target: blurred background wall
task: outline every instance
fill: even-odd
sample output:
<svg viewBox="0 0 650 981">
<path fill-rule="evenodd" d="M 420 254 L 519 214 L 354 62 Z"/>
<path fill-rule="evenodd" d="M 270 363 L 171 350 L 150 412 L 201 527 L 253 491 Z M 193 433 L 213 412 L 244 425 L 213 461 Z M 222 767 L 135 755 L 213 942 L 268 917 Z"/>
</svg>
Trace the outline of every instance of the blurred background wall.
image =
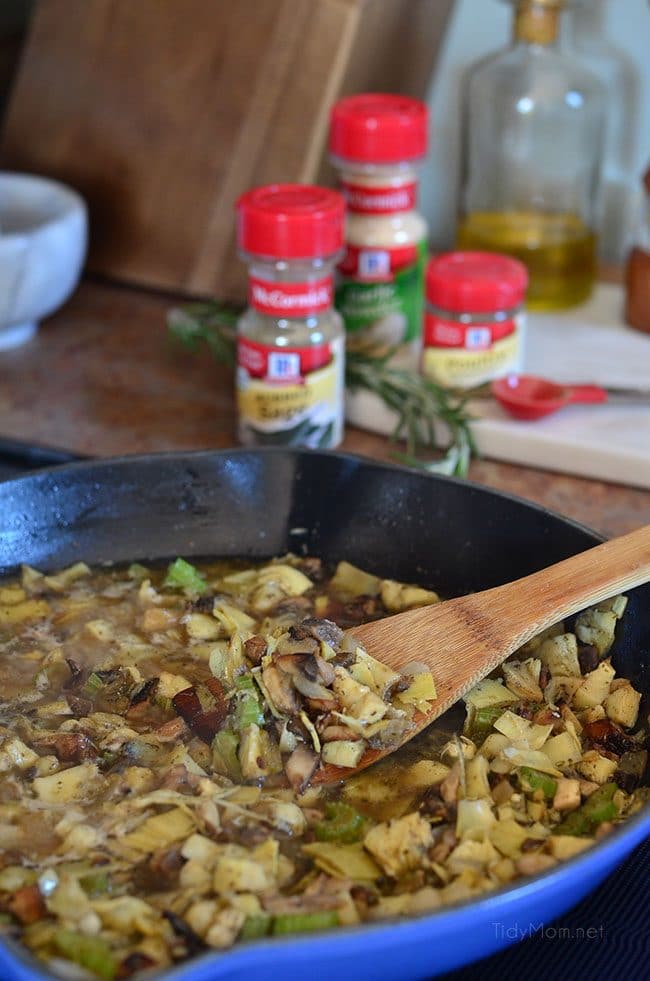
<svg viewBox="0 0 650 981">
<path fill-rule="evenodd" d="M 606 261 L 619 261 L 638 207 L 640 174 L 650 161 L 650 7 L 647 0 L 583 0 L 573 18 L 576 36 L 581 39 L 581 55 L 604 79 L 610 94 L 610 140 L 605 168 L 605 220 L 600 253 Z M 430 158 L 423 173 L 421 208 L 430 221 L 432 247 L 445 248 L 453 244 L 458 171 L 460 118 L 460 81 L 467 64 L 503 46 L 509 38 L 512 12 L 510 4 L 493 0 L 456 0 L 430 83 L 429 100 L 432 111 L 432 133 Z M 5 106 L 11 82 L 35 0 L 0 0 L 0 114 Z M 255 0 L 239 0 L 254 8 Z M 566 20 L 566 31 L 571 34 L 571 24 Z M 160 0 L 181 4 L 184 0 Z"/>
</svg>

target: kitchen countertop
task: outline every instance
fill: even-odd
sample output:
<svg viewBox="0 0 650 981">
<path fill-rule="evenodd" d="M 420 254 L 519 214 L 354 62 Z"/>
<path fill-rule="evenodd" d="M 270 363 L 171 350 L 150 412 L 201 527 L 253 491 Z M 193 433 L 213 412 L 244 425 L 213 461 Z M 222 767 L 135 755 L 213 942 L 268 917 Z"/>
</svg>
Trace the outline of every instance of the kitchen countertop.
<svg viewBox="0 0 650 981">
<path fill-rule="evenodd" d="M 43 323 L 36 337 L 20 348 L 0 354 L 0 406 L 2 436 L 54 446 L 83 454 L 103 456 L 153 451 L 218 448 L 235 445 L 234 431 L 235 417 L 230 370 L 213 362 L 207 353 L 197 357 L 167 342 L 164 314 L 179 298 L 95 281 L 85 281 L 65 308 Z M 471 464 L 470 480 L 533 500 L 585 524 L 608 536 L 621 534 L 650 521 L 650 491 L 487 460 L 476 460 Z M 386 438 L 348 427 L 342 450 L 388 461 L 392 450 Z"/>
</svg>

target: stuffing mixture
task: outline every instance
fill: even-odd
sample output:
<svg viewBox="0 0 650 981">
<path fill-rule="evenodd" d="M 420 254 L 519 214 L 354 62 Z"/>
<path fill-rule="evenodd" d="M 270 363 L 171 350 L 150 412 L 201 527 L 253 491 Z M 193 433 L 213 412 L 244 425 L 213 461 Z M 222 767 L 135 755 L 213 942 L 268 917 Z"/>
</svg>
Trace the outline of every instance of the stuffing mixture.
<svg viewBox="0 0 650 981">
<path fill-rule="evenodd" d="M 348 632 L 355 624 L 439 600 L 433 591 L 377 577 L 342 561 L 332 573 L 318 559 L 288 556 L 263 564 L 174 562 L 166 568 L 91 569 L 81 562 L 50 576 L 25 566 L 20 579 L 0 585 L 0 932 L 17 938 L 59 977 L 123 979 L 237 943 L 427 912 L 550 868 L 586 848 L 645 802 L 646 736 L 637 725 L 640 695 L 625 678 L 618 678 L 607 656 L 627 601 L 620 595 L 537 637 L 465 696 L 466 718 L 455 734 L 445 717 L 390 758 L 325 788 L 317 780 L 325 765 L 349 775 L 369 751 L 397 745 L 436 698 L 435 677 L 418 664 L 401 675 L 375 660 Z"/>
</svg>

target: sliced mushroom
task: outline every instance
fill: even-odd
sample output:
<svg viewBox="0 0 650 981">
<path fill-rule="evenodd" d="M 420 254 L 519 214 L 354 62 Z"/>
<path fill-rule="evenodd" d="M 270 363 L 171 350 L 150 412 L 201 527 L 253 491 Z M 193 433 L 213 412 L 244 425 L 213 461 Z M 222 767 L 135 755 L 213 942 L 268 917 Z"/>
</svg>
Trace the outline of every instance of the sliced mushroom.
<svg viewBox="0 0 650 981">
<path fill-rule="evenodd" d="M 267 664 L 262 671 L 262 680 L 273 703 L 279 712 L 291 715 L 296 714 L 300 711 L 300 704 L 295 689 L 292 684 L 290 676 L 280 671 L 272 664 Z"/>
<path fill-rule="evenodd" d="M 300 744 L 287 759 L 284 765 L 285 772 L 290 784 L 295 792 L 300 793 L 306 788 L 318 765 L 319 761 L 318 755 L 304 744 Z"/>
</svg>

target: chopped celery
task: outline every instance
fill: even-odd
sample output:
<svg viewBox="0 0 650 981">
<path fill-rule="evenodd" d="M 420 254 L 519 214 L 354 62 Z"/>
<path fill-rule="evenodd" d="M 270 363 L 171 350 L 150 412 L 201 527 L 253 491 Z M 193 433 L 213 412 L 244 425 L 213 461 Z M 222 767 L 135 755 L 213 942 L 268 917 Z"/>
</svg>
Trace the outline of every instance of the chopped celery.
<svg viewBox="0 0 650 981">
<path fill-rule="evenodd" d="M 291 914 L 278 914 L 273 918 L 272 935 L 281 935 L 308 932 L 327 929 L 339 925 L 339 916 L 335 910 L 299 913 Z"/>
<path fill-rule="evenodd" d="M 238 757 L 239 738 L 232 730 L 224 729 L 215 735 L 211 745 L 212 755 L 212 767 L 218 773 L 229 778 L 237 783 L 241 783 L 243 779 L 241 768 Z"/>
<path fill-rule="evenodd" d="M 63 956 L 107 981 L 112 981 L 116 974 L 117 968 L 117 962 L 107 942 L 99 936 L 88 936 L 68 929 L 57 929 L 54 934 L 52 940 L 55 947 Z"/>
<path fill-rule="evenodd" d="M 265 936 L 269 933 L 272 919 L 270 915 L 259 913 L 261 914 L 251 915 L 247 916 L 239 934 L 239 940 L 250 940 Z"/>
<path fill-rule="evenodd" d="M 258 689 L 251 674 L 240 675 L 235 680 L 235 685 L 239 692 L 236 702 L 234 724 L 236 729 L 241 731 L 252 724 L 260 726 L 264 725 L 264 713 L 258 695 Z"/>
<path fill-rule="evenodd" d="M 187 590 L 193 593 L 201 593 L 205 590 L 207 585 L 205 580 L 194 566 L 181 558 L 177 558 L 174 562 L 170 564 L 164 581 L 163 586 L 169 588 L 178 588 Z"/>
<path fill-rule="evenodd" d="M 102 870 L 92 871 L 80 878 L 79 882 L 83 889 L 90 898 L 94 898 L 106 893 L 109 891 L 110 882 L 107 872 Z"/>
<path fill-rule="evenodd" d="M 93 672 L 88 677 L 82 689 L 81 693 L 83 697 L 91 699 L 95 697 L 102 688 L 105 683 L 101 676 L 97 673 Z"/>
<path fill-rule="evenodd" d="M 618 789 L 617 783 L 610 782 L 603 785 L 593 792 L 584 804 L 575 811 L 571 812 L 554 830 L 554 834 L 582 836 L 592 834 L 600 824 L 618 817 L 618 808 L 613 798 Z"/>
<path fill-rule="evenodd" d="M 476 708 L 470 713 L 466 727 L 466 733 L 474 742 L 478 744 L 482 743 L 489 734 L 498 718 L 504 713 L 505 709 L 504 705 L 489 705 Z"/>
<path fill-rule="evenodd" d="M 239 731 L 243 730 L 252 724 L 260 726 L 264 724 L 264 715 L 259 702 L 254 696 L 248 696 L 238 700 L 235 715 L 235 726 Z"/>
<path fill-rule="evenodd" d="M 348 804 L 340 801 L 325 803 L 325 820 L 317 822 L 314 827 L 316 838 L 320 841 L 332 841 L 347 844 L 359 841 L 366 833 L 368 821 L 355 808 Z"/>
<path fill-rule="evenodd" d="M 552 777 L 546 774 L 526 766 L 519 767 L 518 776 L 520 785 L 522 790 L 527 793 L 533 793 L 538 790 L 541 790 L 546 798 L 553 798 L 557 790 L 557 781 Z"/>
</svg>

